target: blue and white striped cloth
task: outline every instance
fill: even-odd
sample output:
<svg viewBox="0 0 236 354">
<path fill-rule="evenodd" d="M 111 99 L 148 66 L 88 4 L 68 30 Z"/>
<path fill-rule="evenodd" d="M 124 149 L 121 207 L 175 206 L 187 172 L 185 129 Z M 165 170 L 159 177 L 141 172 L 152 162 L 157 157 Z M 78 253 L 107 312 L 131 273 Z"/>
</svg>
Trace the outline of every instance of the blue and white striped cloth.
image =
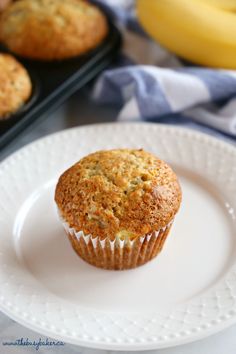
<svg viewBox="0 0 236 354">
<path fill-rule="evenodd" d="M 106 71 L 100 77 L 95 87 L 94 96 L 97 101 L 104 103 L 119 104 L 121 108 L 118 120 L 148 120 L 162 122 L 180 123 L 194 126 L 201 129 L 206 126 L 236 138 L 236 71 L 222 70 L 185 66 L 172 54 L 168 52 L 142 33 L 136 21 L 133 0 L 96 0 L 101 4 L 107 7 L 116 19 L 120 26 L 124 35 L 124 44 L 123 57 L 119 66 Z"/>
</svg>

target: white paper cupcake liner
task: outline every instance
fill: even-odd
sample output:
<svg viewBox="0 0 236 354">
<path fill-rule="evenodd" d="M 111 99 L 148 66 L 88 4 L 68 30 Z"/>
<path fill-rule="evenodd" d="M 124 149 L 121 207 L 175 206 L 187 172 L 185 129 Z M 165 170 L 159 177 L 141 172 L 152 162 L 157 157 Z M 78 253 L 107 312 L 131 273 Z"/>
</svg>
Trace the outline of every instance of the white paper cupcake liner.
<svg viewBox="0 0 236 354">
<path fill-rule="evenodd" d="M 153 232 L 140 237 L 136 237 L 134 240 L 116 238 L 112 241 L 109 237 L 102 239 L 93 236 L 89 234 L 87 235 L 82 231 L 77 232 L 74 228 L 72 228 L 63 220 L 61 221 L 71 243 L 73 248 L 80 257 L 87 262 L 97 267 L 106 269 L 121 270 L 134 268 L 143 264 L 154 258 L 161 251 L 172 224 L 173 220 L 165 227 Z"/>
</svg>

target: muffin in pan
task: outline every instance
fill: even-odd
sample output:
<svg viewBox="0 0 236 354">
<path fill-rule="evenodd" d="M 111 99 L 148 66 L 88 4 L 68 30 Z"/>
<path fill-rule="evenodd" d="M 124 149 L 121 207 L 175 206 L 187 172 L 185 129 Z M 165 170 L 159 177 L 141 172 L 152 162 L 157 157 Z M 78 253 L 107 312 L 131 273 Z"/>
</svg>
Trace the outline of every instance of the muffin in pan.
<svg viewBox="0 0 236 354">
<path fill-rule="evenodd" d="M 30 77 L 26 69 L 13 56 L 4 53 L 0 53 L 0 120 L 4 121 L 10 117 L 15 113 L 27 102 L 31 95 L 32 91 L 32 85 Z"/>
<path fill-rule="evenodd" d="M 181 189 L 175 174 L 167 164 L 155 156 L 143 150 L 123 149 L 99 151 L 85 157 L 62 174 L 56 186 L 55 199 L 62 222 L 73 247 L 80 257 L 92 265 L 107 269 L 127 269 L 136 267 L 145 263 L 155 257 L 161 250 L 171 227 L 172 223 L 181 203 Z"/>
<path fill-rule="evenodd" d="M 108 27 L 106 18 L 98 8 L 84 1 L 74 0 L 20 0 L 8 6 L 1 16 L 0 27 L 0 34 L 2 43 L 6 45 L 11 51 L 23 57 L 40 60 L 61 60 L 81 55 L 96 47 L 105 37 L 108 31 Z"/>
</svg>

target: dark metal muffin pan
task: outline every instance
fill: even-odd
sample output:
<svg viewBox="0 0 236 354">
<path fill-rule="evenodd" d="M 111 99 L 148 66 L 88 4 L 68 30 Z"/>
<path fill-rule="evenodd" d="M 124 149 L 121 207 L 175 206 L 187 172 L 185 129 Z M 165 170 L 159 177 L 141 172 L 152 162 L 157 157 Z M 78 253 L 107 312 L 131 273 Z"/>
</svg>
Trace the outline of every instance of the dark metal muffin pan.
<svg viewBox="0 0 236 354">
<path fill-rule="evenodd" d="M 94 50 L 85 55 L 71 59 L 62 61 L 45 62 L 32 60 L 28 60 L 17 57 L 18 60 L 23 64 L 30 74 L 33 86 L 33 91 L 30 99 L 20 110 L 6 120 L 0 121 L 0 149 L 13 140 L 21 131 L 41 117 L 44 117 L 56 108 L 71 95 L 76 91 L 81 88 L 98 74 L 111 63 L 118 52 L 121 44 L 121 35 L 117 28 L 109 21 L 109 33 L 103 42 Z M 0 46 L 0 52 L 8 52 L 5 48 Z"/>
</svg>

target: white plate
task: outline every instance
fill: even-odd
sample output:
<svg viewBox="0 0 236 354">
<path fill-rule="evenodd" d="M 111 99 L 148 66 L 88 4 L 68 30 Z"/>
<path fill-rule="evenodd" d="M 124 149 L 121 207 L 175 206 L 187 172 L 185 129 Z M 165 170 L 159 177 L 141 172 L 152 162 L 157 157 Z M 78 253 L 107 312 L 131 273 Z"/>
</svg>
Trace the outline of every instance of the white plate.
<svg viewBox="0 0 236 354">
<path fill-rule="evenodd" d="M 236 253 L 235 230 L 236 188 L 236 148 L 209 136 L 185 129 L 155 124 L 106 124 L 71 129 L 42 139 L 20 150 L 0 165 L 0 301 L 2 311 L 20 323 L 44 334 L 67 342 L 96 348 L 130 350 L 152 349 L 180 344 L 198 339 L 225 328 L 236 321 Z M 58 220 L 53 199 L 55 184 L 61 172 L 83 156 L 98 149 L 108 149 L 118 147 L 133 147 L 146 149 L 158 155 L 172 165 L 180 178 L 183 191 L 183 203 L 167 242 L 160 256 L 144 266 L 130 271 L 109 271 L 98 269 L 83 262 L 73 251 Z"/>
</svg>

